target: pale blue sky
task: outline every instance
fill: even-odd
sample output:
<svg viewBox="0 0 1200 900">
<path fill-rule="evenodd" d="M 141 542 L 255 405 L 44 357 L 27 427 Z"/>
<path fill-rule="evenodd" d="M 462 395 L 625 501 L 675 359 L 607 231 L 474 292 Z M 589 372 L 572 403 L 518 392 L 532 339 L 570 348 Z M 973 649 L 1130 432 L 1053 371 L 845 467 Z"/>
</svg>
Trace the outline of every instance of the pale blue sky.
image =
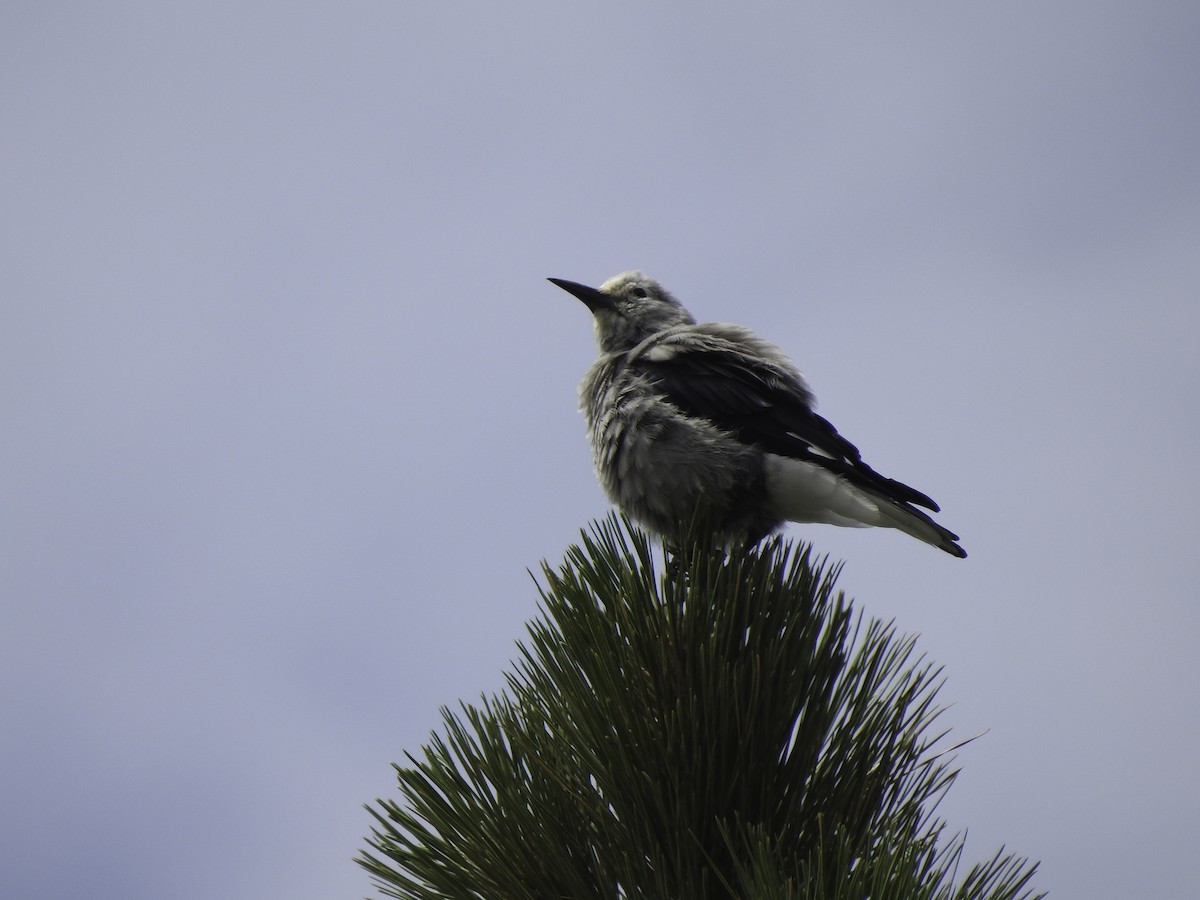
<svg viewBox="0 0 1200 900">
<path fill-rule="evenodd" d="M 807 375 L 826 414 L 877 468 L 933 495 L 972 556 L 962 563 L 894 532 L 790 528 L 846 564 L 842 585 L 869 614 L 897 621 L 946 672 L 947 721 L 959 739 L 991 729 L 958 755 L 964 773 L 941 810 L 955 828 L 969 827 L 968 859 L 985 859 L 1001 844 L 1043 862 L 1038 884 L 1058 900 L 1193 897 L 1200 730 L 1195 449 L 1200 442 L 1200 7 L 1189 3 L 603 5 L 547 3 L 11 3 L 0 16 L 0 416 L 0 702 L 0 897 L 206 900 L 360 897 L 373 888 L 351 861 L 371 823 L 361 804 L 395 792 L 389 763 L 424 743 L 443 705 L 495 690 L 537 599 L 526 570 L 560 553 L 606 505 L 593 476 L 574 387 L 594 354 L 588 313 L 544 276 L 594 282 L 636 266 L 659 278 L 701 318 L 741 321 L 783 346 Z"/>
</svg>

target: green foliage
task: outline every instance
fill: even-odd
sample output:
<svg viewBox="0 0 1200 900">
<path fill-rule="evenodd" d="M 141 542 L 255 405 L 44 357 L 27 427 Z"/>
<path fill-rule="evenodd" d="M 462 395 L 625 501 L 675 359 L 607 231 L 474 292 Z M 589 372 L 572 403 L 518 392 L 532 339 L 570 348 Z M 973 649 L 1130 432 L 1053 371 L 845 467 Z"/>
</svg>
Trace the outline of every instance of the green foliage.
<svg viewBox="0 0 1200 900">
<path fill-rule="evenodd" d="M 963 840 L 947 835 L 932 811 L 956 774 L 933 748 L 945 735 L 934 730 L 940 673 L 888 624 L 862 620 L 834 587 L 837 568 L 812 558 L 810 548 L 776 539 L 756 547 L 716 553 L 699 542 L 673 554 L 664 566 L 646 534 L 613 517 L 594 526 L 557 570 L 542 566 L 544 615 L 533 623 L 504 695 L 444 714 L 445 733 L 396 769 L 403 803 L 382 799 L 369 808 L 377 823 L 360 860 L 387 896 L 416 899 L 645 900 L 888 900 L 1030 900 L 1033 865 L 1000 853 L 955 883 Z"/>
</svg>

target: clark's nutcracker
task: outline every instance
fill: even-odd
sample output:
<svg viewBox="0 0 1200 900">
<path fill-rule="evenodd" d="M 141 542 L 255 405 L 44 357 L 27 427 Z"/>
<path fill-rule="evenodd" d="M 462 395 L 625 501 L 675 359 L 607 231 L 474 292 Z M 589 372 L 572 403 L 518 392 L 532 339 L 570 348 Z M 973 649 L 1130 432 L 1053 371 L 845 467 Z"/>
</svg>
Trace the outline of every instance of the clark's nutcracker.
<svg viewBox="0 0 1200 900">
<path fill-rule="evenodd" d="M 813 410 L 814 397 L 800 374 L 781 350 L 740 325 L 697 322 L 660 284 L 637 271 L 620 274 L 596 288 L 557 278 L 548 279 L 581 300 L 593 312 L 599 355 L 580 384 L 580 403 L 588 424 L 597 475 L 608 497 L 628 515 L 676 542 L 700 519 L 724 539 L 756 542 L 788 521 L 895 528 L 960 558 L 967 556 L 954 535 L 917 507 L 940 511 L 934 500 L 898 481 L 884 477 L 863 462 L 859 451 Z"/>
</svg>

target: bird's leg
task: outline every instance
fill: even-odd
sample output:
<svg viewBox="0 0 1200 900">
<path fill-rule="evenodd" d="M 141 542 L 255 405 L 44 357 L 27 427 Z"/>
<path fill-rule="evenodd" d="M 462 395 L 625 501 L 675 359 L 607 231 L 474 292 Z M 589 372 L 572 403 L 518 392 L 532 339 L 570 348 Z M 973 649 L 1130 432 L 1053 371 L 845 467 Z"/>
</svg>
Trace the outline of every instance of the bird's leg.
<svg viewBox="0 0 1200 900">
<path fill-rule="evenodd" d="M 686 584 L 688 577 L 688 568 L 686 564 L 689 552 L 698 557 L 697 548 L 691 550 L 671 543 L 664 542 L 663 547 L 665 572 L 669 578 L 676 581 L 681 580 Z M 719 543 L 715 543 L 699 552 L 707 553 L 719 566 L 724 565 L 729 556 L 729 546 Z"/>
</svg>

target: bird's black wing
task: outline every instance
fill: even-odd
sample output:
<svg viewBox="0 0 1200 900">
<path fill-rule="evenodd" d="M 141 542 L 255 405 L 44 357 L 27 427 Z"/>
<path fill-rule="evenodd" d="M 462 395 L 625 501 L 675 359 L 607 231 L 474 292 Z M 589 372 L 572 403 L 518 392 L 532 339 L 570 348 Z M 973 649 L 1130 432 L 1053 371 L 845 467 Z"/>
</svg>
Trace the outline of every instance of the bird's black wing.
<svg viewBox="0 0 1200 900">
<path fill-rule="evenodd" d="M 704 418 L 744 442 L 753 444 L 768 452 L 820 465 L 855 484 L 872 490 L 896 502 L 921 506 L 936 512 L 940 509 L 931 498 L 900 482 L 880 475 L 862 461 L 860 451 L 812 408 L 812 395 L 794 373 L 731 341 L 707 336 L 675 340 L 636 355 L 629 364 L 652 380 L 670 402 L 689 415 Z"/>
</svg>

